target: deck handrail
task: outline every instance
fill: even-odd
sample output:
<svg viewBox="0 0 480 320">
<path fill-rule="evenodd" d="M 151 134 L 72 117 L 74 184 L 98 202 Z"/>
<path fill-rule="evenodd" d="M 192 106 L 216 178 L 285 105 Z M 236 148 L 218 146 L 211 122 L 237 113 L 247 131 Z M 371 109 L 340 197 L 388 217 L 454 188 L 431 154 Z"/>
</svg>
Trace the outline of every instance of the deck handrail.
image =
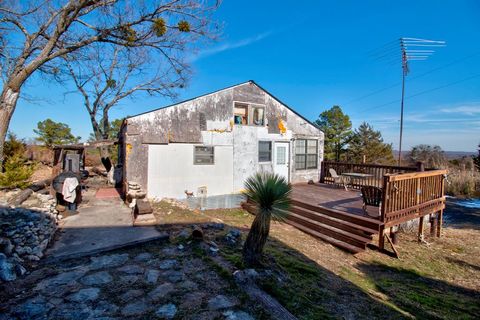
<svg viewBox="0 0 480 320">
<path fill-rule="evenodd" d="M 430 170 L 432 171 L 412 172 L 400 174 L 385 174 L 383 181 L 383 189 L 382 201 L 381 220 L 387 227 L 391 226 L 443 210 L 445 202 L 444 185 L 444 181 L 448 170 Z"/>
<path fill-rule="evenodd" d="M 333 184 L 334 180 L 329 176 L 328 169 L 333 168 L 340 175 L 347 172 L 354 172 L 371 174 L 372 177 L 360 180 L 352 181 L 350 184 L 352 188 L 359 189 L 365 185 L 369 185 L 381 188 L 383 184 L 383 176 L 387 174 L 391 174 L 411 172 L 415 172 L 417 169 L 416 167 L 404 166 L 380 165 L 378 164 L 366 164 L 345 162 L 323 161 L 321 166 L 320 177 L 320 183 Z"/>
</svg>

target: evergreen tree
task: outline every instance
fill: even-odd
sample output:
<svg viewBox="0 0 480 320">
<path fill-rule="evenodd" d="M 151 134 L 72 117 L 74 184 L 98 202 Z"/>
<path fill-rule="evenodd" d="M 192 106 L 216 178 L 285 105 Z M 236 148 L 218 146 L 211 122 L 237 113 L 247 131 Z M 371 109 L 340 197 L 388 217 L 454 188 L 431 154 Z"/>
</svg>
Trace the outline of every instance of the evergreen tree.
<svg viewBox="0 0 480 320">
<path fill-rule="evenodd" d="M 71 132 L 70 127 L 66 124 L 54 121 L 50 119 L 45 120 L 37 123 L 37 129 L 32 130 L 39 136 L 36 139 L 41 142 L 46 146 L 50 148 L 55 145 L 59 145 L 73 143 L 77 143 L 80 139 L 80 137 L 75 137 Z"/>
<path fill-rule="evenodd" d="M 480 171 L 480 143 L 478 146 L 479 150 L 478 148 L 478 155 L 473 157 L 473 161 L 476 168 L 476 169 Z"/>
<path fill-rule="evenodd" d="M 326 160 L 331 160 L 340 161 L 341 156 L 345 153 L 345 147 L 348 143 L 351 137 L 352 131 L 351 132 L 352 125 L 348 115 L 344 114 L 340 106 L 333 106 L 332 108 L 321 113 L 319 117 L 314 123 L 324 132 L 324 155 Z"/>
<path fill-rule="evenodd" d="M 347 152 L 349 161 L 361 163 L 365 160 L 366 163 L 383 164 L 392 164 L 395 162 L 392 149 L 392 145 L 384 142 L 380 131 L 374 130 L 372 126 L 365 122 L 363 122 L 354 132 L 350 141 Z"/>
</svg>

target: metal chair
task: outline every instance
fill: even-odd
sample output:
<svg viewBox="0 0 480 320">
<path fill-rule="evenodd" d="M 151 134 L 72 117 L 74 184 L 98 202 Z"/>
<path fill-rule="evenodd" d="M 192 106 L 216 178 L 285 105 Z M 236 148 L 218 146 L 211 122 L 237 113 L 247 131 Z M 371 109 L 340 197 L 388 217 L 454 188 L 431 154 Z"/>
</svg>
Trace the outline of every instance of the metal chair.
<svg viewBox="0 0 480 320">
<path fill-rule="evenodd" d="M 345 183 L 345 180 L 343 176 L 339 176 L 335 170 L 336 169 L 330 168 L 329 167 L 329 172 L 331 176 L 334 180 L 334 184 L 337 185 L 342 184 L 346 191 L 348 191 L 347 187 Z"/>
<path fill-rule="evenodd" d="M 382 190 L 380 188 L 372 186 L 362 186 L 361 189 L 361 193 L 363 201 L 363 209 L 366 215 L 368 215 L 367 206 L 371 206 L 378 207 L 379 209 L 379 217 L 381 214 Z"/>
</svg>

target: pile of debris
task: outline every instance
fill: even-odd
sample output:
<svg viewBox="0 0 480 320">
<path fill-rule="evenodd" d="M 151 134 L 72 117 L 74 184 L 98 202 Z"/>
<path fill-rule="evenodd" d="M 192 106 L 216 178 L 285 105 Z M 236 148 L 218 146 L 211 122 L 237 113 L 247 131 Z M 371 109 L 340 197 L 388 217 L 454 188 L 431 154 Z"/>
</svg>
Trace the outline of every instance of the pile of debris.
<svg viewBox="0 0 480 320">
<path fill-rule="evenodd" d="M 0 282 L 5 281 L 13 281 L 19 276 L 23 275 L 27 272 L 26 268 L 43 257 L 45 250 L 53 237 L 57 227 L 57 221 L 61 217 L 55 207 L 56 200 L 48 194 L 33 193 L 22 203 L 22 207 L 16 207 L 11 205 L 11 200 L 16 198 L 21 191 L 16 190 L 5 193 L 0 202 Z"/>
</svg>

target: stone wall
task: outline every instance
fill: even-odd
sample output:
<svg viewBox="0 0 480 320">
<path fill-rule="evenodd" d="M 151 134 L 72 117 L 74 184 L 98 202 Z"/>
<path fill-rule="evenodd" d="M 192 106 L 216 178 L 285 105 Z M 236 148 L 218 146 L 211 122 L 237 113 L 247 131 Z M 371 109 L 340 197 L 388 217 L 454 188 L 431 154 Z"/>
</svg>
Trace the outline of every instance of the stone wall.
<svg viewBox="0 0 480 320">
<path fill-rule="evenodd" d="M 0 282 L 5 281 L 12 281 L 26 273 L 29 266 L 39 260 L 44 256 L 44 252 L 53 237 L 57 227 L 58 212 L 55 209 L 55 200 L 49 195 L 33 194 L 28 201 L 36 206 L 28 208 L 22 207 L 8 207 L 4 203 L 0 204 Z"/>
</svg>

